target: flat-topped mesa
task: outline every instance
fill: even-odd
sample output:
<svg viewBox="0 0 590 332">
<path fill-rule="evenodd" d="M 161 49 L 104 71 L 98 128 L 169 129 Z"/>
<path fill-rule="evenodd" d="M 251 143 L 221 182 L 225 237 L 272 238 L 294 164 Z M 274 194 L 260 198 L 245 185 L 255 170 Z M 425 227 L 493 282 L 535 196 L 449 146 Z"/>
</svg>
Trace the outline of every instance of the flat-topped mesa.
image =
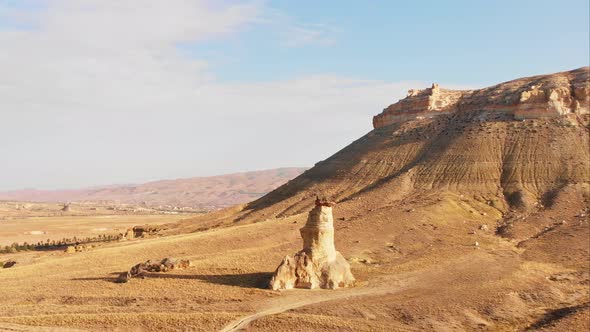
<svg viewBox="0 0 590 332">
<path fill-rule="evenodd" d="M 503 112 L 513 115 L 515 119 L 540 118 L 549 118 L 572 114 L 590 114 L 590 67 L 583 67 L 578 69 L 566 72 L 523 78 L 503 83 L 487 88 L 476 90 L 452 90 L 442 89 L 436 84 L 429 88 L 422 90 L 409 90 L 407 97 L 388 107 L 381 113 L 373 118 L 373 128 L 379 128 L 404 121 L 427 118 L 459 111 L 482 111 Z"/>
<path fill-rule="evenodd" d="M 276 270 L 270 282 L 270 288 L 274 290 L 298 288 L 326 288 L 333 289 L 341 287 L 350 287 L 354 285 L 355 280 L 350 271 L 350 265 L 334 247 L 334 232 L 332 210 L 335 203 L 330 201 L 317 199 L 315 207 L 310 211 L 306 224 L 300 231 L 304 248 L 292 257 L 287 255 Z"/>
</svg>

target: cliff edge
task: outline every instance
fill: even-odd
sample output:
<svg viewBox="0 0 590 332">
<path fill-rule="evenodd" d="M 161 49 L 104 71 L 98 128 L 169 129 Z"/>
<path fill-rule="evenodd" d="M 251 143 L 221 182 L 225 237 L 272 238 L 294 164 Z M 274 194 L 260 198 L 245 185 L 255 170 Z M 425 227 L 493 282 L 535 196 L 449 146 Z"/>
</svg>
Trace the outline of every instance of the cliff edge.
<svg viewBox="0 0 590 332">
<path fill-rule="evenodd" d="M 590 114 L 590 67 L 583 67 L 576 70 L 517 79 L 490 87 L 476 90 L 452 90 L 440 88 L 438 84 L 433 84 L 431 88 L 420 90 L 409 90 L 407 97 L 388 107 L 373 118 L 373 125 L 375 129 L 401 122 L 415 119 L 430 118 L 443 114 L 471 111 L 481 111 L 500 112 L 513 115 L 515 119 L 540 118 L 551 118 L 571 114 Z"/>
</svg>

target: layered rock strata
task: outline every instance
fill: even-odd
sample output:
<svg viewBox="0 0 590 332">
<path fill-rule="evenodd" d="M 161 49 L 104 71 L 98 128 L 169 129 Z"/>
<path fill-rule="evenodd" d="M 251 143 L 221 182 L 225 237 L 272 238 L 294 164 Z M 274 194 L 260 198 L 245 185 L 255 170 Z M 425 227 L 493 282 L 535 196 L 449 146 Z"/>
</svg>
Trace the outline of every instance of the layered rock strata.
<svg viewBox="0 0 590 332">
<path fill-rule="evenodd" d="M 322 288 L 335 289 L 341 287 L 350 287 L 354 285 L 355 280 L 350 270 L 350 265 L 334 247 L 334 233 L 332 208 L 335 203 L 317 199 L 315 206 L 310 212 L 305 226 L 299 230 L 303 241 L 303 249 L 292 257 L 287 255 L 276 270 L 269 285 L 273 290 L 299 288 Z"/>
<path fill-rule="evenodd" d="M 531 77 L 514 80 L 479 90 L 455 90 L 441 89 L 436 83 L 430 88 L 422 90 L 409 90 L 407 97 L 388 107 L 373 118 L 374 129 L 405 121 L 423 118 L 430 118 L 438 115 L 464 111 L 480 111 L 501 112 L 513 115 L 515 119 L 549 118 L 570 115 L 590 114 L 590 67 L 584 67 L 572 71 Z"/>
</svg>

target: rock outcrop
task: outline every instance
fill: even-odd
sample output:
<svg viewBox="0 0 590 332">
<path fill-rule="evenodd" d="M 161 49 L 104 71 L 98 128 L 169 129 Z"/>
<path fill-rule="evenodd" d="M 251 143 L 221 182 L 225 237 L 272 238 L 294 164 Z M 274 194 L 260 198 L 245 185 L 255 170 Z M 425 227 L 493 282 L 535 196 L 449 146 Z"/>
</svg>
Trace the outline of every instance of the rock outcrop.
<svg viewBox="0 0 590 332">
<path fill-rule="evenodd" d="M 153 262 L 149 260 L 145 262 L 134 265 L 129 271 L 121 273 L 115 282 L 124 283 L 128 282 L 131 278 L 144 277 L 146 273 L 153 272 L 167 272 L 171 270 L 187 269 L 192 266 L 191 262 L 188 260 L 179 260 L 172 258 L 165 258 L 158 262 Z"/>
<path fill-rule="evenodd" d="M 132 238 L 147 237 L 151 235 L 153 235 L 157 233 L 161 230 L 159 227 L 150 225 L 144 225 L 142 226 L 134 226 L 132 230 L 133 235 L 130 237 Z"/>
<path fill-rule="evenodd" d="M 17 262 L 13 260 L 9 260 L 5 262 L 0 262 L 0 267 L 3 268 L 10 268 L 16 265 L 17 263 Z"/>
<path fill-rule="evenodd" d="M 77 244 L 79 245 L 73 245 L 67 246 L 64 252 L 68 253 L 72 253 L 83 252 L 91 250 L 93 247 L 94 246 L 89 244 L 87 245 L 81 245 Z"/>
<path fill-rule="evenodd" d="M 270 288 L 274 290 L 298 288 L 322 288 L 335 289 L 341 287 L 350 287 L 354 285 L 355 280 L 350 270 L 350 265 L 334 247 L 334 233 L 332 208 L 335 203 L 317 199 L 315 206 L 310 212 L 306 224 L 300 231 L 304 248 L 293 256 L 286 256 L 276 270 L 270 282 Z"/>
<path fill-rule="evenodd" d="M 467 111 L 486 111 L 507 113 L 513 115 L 515 119 L 550 118 L 571 114 L 578 115 L 590 113 L 590 67 L 585 67 L 567 72 L 523 78 L 503 83 L 487 88 L 476 90 L 455 90 L 441 89 L 436 83 L 430 88 L 422 90 L 409 90 L 407 97 L 388 107 L 373 118 L 374 129 L 405 121 L 423 118 L 431 118 L 438 115 Z"/>
<path fill-rule="evenodd" d="M 135 230 L 134 232 L 133 228 L 128 228 L 130 229 L 127 229 L 123 236 L 124 239 L 130 240 L 135 238 Z"/>
</svg>

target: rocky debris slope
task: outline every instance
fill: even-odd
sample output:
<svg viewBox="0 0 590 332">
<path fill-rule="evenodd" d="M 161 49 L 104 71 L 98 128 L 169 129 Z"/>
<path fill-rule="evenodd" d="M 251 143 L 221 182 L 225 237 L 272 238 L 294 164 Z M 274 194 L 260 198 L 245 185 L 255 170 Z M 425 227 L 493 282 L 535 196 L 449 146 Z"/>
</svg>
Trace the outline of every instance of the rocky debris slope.
<svg viewBox="0 0 590 332">
<path fill-rule="evenodd" d="M 146 273 L 153 272 L 167 272 L 171 270 L 187 269 L 192 266 L 190 260 L 179 260 L 172 258 L 165 258 L 158 262 L 153 262 L 150 260 L 136 265 L 132 267 L 129 271 L 121 273 L 117 280 L 118 283 L 124 283 L 128 282 L 131 278 L 144 277 Z"/>
<path fill-rule="evenodd" d="M 409 90 L 407 97 L 388 107 L 381 113 L 373 118 L 373 128 L 380 128 L 404 121 L 437 116 L 443 114 L 465 111 L 486 111 L 507 113 L 518 119 L 549 118 L 570 114 L 588 114 L 590 110 L 589 104 L 590 90 L 588 67 L 584 67 L 579 69 L 567 72 L 523 78 L 503 83 L 487 88 L 476 90 L 453 90 L 441 89 L 436 83 L 430 88 L 422 90 Z"/>
<path fill-rule="evenodd" d="M 350 265 L 339 252 L 335 250 L 332 208 L 335 203 L 317 199 L 315 207 L 310 211 L 306 224 L 300 231 L 304 244 L 304 248 L 292 257 L 287 255 L 276 270 L 270 282 L 270 288 L 274 290 L 298 288 L 306 288 L 310 289 L 319 288 L 335 289 L 341 287 L 350 287 L 354 285 L 355 280 L 350 270 Z"/>
</svg>

